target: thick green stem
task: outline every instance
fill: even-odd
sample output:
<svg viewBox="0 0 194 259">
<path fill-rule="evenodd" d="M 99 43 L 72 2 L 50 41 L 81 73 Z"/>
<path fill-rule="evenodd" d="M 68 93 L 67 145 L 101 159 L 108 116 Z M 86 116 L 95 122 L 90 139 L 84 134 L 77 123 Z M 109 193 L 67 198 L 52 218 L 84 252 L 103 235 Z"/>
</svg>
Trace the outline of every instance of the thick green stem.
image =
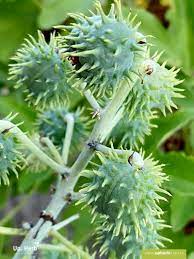
<svg viewBox="0 0 194 259">
<path fill-rule="evenodd" d="M 47 155 L 38 147 L 19 129 L 16 125 L 9 121 L 5 120 L 0 120 L 0 132 L 2 133 L 6 131 L 8 131 L 12 134 L 23 144 L 34 154 L 38 157 L 37 158 L 50 167 L 56 172 L 63 174 L 63 173 L 68 171 L 68 168 L 65 167 L 59 164 L 52 159 Z"/>
<path fill-rule="evenodd" d="M 65 120 L 67 124 L 66 133 L 63 145 L 62 155 L 62 159 L 63 159 L 65 165 L 67 164 L 68 160 L 69 151 L 70 147 L 73 134 L 74 124 L 74 118 L 73 114 L 69 113 L 65 116 L 64 120 Z"/>
<path fill-rule="evenodd" d="M 123 82 L 115 93 L 115 94 L 112 100 L 103 111 L 101 119 L 97 121 L 89 138 L 86 144 L 78 158 L 73 165 L 70 170 L 69 175 L 66 180 L 59 181 L 56 192 L 48 206 L 46 210 L 47 213 L 51 214 L 54 219 L 56 219 L 60 212 L 64 207 L 68 205 L 69 201 L 70 200 L 66 198 L 72 193 L 79 177 L 80 172 L 86 167 L 88 163 L 91 159 L 96 149 L 93 149 L 87 144 L 93 142 L 103 142 L 110 132 L 114 125 L 115 118 L 117 115 L 128 95 L 131 89 L 127 83 Z M 44 221 L 41 217 L 38 222 L 33 229 L 29 232 L 24 240 L 21 245 L 20 249 L 13 258 L 18 259 L 24 258 L 25 254 L 24 250 L 22 248 L 26 246 L 31 247 L 38 242 L 40 242 L 46 237 L 47 237 L 52 227 L 51 221 Z M 31 258 L 29 253 L 29 257 L 27 258 Z"/>
</svg>

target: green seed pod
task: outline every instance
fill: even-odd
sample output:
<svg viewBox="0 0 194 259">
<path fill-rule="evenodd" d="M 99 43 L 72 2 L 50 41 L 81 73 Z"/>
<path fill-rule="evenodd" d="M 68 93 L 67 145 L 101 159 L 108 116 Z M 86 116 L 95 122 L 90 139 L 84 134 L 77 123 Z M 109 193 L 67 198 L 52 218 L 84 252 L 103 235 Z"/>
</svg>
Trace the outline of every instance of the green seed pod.
<svg viewBox="0 0 194 259">
<path fill-rule="evenodd" d="M 65 119 L 67 114 L 69 113 L 67 109 L 63 107 L 59 108 L 54 108 L 44 112 L 44 113 L 40 114 L 37 124 L 38 126 L 38 130 L 41 136 L 45 137 L 49 137 L 50 139 L 53 143 L 55 145 L 61 149 L 63 145 L 63 141 L 65 137 L 67 125 L 66 119 Z M 74 128 L 71 146 L 71 150 L 69 151 L 77 153 L 80 147 L 86 139 L 89 127 L 89 123 L 87 119 L 83 114 L 83 109 L 78 109 L 74 112 L 72 113 L 74 120 Z"/>
<path fill-rule="evenodd" d="M 172 241 L 162 236 L 156 232 L 160 230 L 166 225 L 164 225 L 162 220 L 158 220 L 157 221 L 155 217 L 153 217 L 149 220 L 152 221 L 155 226 L 152 230 L 151 226 L 142 226 L 142 236 L 137 239 L 136 235 L 132 230 L 124 239 L 122 235 L 112 237 L 112 231 L 107 231 L 104 229 L 103 222 L 101 222 L 102 225 L 97 229 L 98 240 L 95 245 L 101 246 L 100 247 L 100 254 L 102 255 L 108 253 L 106 252 L 114 251 L 116 255 L 116 258 L 121 259 L 137 259 L 141 258 L 141 255 L 142 249 L 154 249 L 158 248 L 163 247 L 162 241 L 170 242 Z"/>
<path fill-rule="evenodd" d="M 10 172 L 14 172 L 17 177 L 18 175 L 16 168 L 18 165 L 19 159 L 21 158 L 21 154 L 17 151 L 16 150 L 16 145 L 14 141 L 13 137 L 9 136 L 9 134 L 4 134 L 0 133 L 0 184 L 2 180 L 3 182 L 3 183 L 7 185 L 9 184 L 9 180 L 8 176 Z"/>
<path fill-rule="evenodd" d="M 114 91 L 119 81 L 125 77 L 129 77 L 129 73 L 134 61 L 134 57 L 140 53 L 144 48 L 146 41 L 141 40 L 137 30 L 138 26 L 134 27 L 132 25 L 132 21 L 125 21 L 122 15 L 120 1 L 115 1 L 108 15 L 105 15 L 99 2 L 97 4 L 97 14 L 93 14 L 89 18 L 81 14 L 71 15 L 77 22 L 71 26 L 64 26 L 70 33 L 65 37 L 66 49 L 66 55 L 69 55 L 75 68 L 78 78 L 82 79 L 86 84 L 86 88 L 89 88 L 98 95 L 102 95 Z"/>
<path fill-rule="evenodd" d="M 71 70 L 71 65 L 68 60 L 64 60 L 62 57 L 61 51 L 53 34 L 51 36 L 50 42 L 51 43 L 47 44 L 42 33 L 38 31 L 38 38 L 37 42 L 31 35 L 30 38 L 31 40 L 26 39 L 26 43 L 23 44 L 23 48 L 17 51 L 16 56 L 12 58 L 17 63 L 10 64 L 11 68 L 9 69 L 10 79 L 16 80 L 16 87 L 22 87 L 27 94 L 27 99 L 29 103 L 33 103 L 36 107 L 38 104 L 41 108 L 52 103 L 56 103 L 58 104 L 67 100 L 70 88 L 70 84 L 68 82 L 68 75 Z"/>
<path fill-rule="evenodd" d="M 147 95 L 149 99 L 149 105 L 150 109 L 158 109 L 162 111 L 164 115 L 166 114 L 165 109 L 167 108 L 171 113 L 172 111 L 171 107 L 178 108 L 173 101 L 173 98 L 184 98 L 179 92 L 183 91 L 182 89 L 175 87 L 183 81 L 176 79 L 177 74 L 179 70 L 175 70 L 175 68 L 167 69 L 165 66 L 166 62 L 161 65 L 157 63 L 158 57 L 154 58 L 149 58 L 144 61 L 141 65 L 139 71 L 142 77 L 142 82 L 135 87 L 139 95 Z M 142 90 L 142 94 L 141 93 Z"/>
<path fill-rule="evenodd" d="M 162 167 L 150 157 L 146 158 L 142 168 L 138 168 L 130 162 L 134 160 L 125 156 L 120 157 L 115 154 L 111 154 L 108 158 L 98 155 L 102 163 L 94 172 L 86 171 L 84 175 L 91 178 L 90 182 L 86 184 L 82 190 L 83 196 L 81 202 L 85 202 L 91 206 L 94 219 L 98 214 L 101 219 L 101 226 L 99 230 L 109 236 L 109 242 L 105 240 L 100 252 L 108 252 L 111 240 L 120 240 L 120 246 L 127 247 L 127 252 L 123 248 L 123 255 L 117 258 L 139 258 L 141 250 L 144 248 L 153 248 L 159 245 L 164 238 L 156 233 L 164 226 L 163 221 L 158 218 L 163 214 L 163 212 L 158 204 L 160 200 L 167 200 L 158 193 L 170 194 L 161 188 L 164 181 L 168 179 L 162 171 Z M 133 255 L 137 255 L 137 257 L 125 257 L 125 253 Z M 105 239 L 103 234 L 101 239 Z"/>
<path fill-rule="evenodd" d="M 130 148 L 134 149 L 134 148 L 138 149 L 140 143 L 143 144 L 144 142 L 145 135 L 150 135 L 151 133 L 151 129 L 157 126 L 152 123 L 152 120 L 157 117 L 155 112 L 149 111 L 148 112 L 145 108 L 143 111 L 138 110 L 137 109 L 135 114 L 129 120 L 129 116 L 130 115 L 126 114 L 124 116 L 114 129 L 112 130 L 111 137 L 116 140 L 119 141 L 120 145 L 121 145 L 126 148 Z"/>
<path fill-rule="evenodd" d="M 126 107 L 127 112 L 122 120 L 120 125 L 117 126 L 116 130 L 112 133 L 112 137 L 115 136 L 119 129 L 121 129 L 120 133 L 120 141 L 123 146 L 133 148 L 138 148 L 139 143 L 143 144 L 145 135 L 151 135 L 151 129 L 157 126 L 152 123 L 153 119 L 157 117 L 157 112 L 158 110 L 162 111 L 165 116 L 166 112 L 166 107 L 171 113 L 172 111 L 171 107 L 178 108 L 173 101 L 173 98 L 181 98 L 183 97 L 179 92 L 183 90 L 174 86 L 181 83 L 176 77 L 178 70 L 174 72 L 174 68 L 168 70 L 165 66 L 165 64 L 159 65 L 157 62 L 161 54 L 157 55 L 151 59 L 146 59 L 141 63 L 141 59 L 137 62 L 138 68 L 134 68 L 139 74 L 140 78 L 131 90 Z"/>
</svg>

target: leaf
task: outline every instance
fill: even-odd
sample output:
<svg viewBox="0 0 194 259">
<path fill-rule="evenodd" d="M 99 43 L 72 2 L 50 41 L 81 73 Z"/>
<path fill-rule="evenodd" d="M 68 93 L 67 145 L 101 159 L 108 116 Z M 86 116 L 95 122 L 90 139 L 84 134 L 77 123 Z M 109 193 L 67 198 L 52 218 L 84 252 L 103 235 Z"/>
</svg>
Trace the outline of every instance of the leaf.
<svg viewBox="0 0 194 259">
<path fill-rule="evenodd" d="M 176 194 L 187 196 L 193 196 L 194 199 L 194 183 L 192 182 L 190 182 L 179 177 L 171 176 L 170 175 L 169 183 L 168 181 L 165 185 L 165 188 L 170 190 L 172 192 Z"/>
<path fill-rule="evenodd" d="M 95 1 L 91 0 L 47 0 L 43 0 L 41 8 L 41 12 L 38 18 L 38 22 L 41 29 L 48 29 L 55 25 L 62 23 L 66 18 L 68 13 L 71 12 L 77 12 L 84 11 L 91 7 L 93 2 Z"/>
<path fill-rule="evenodd" d="M 0 198 L 1 196 L 0 203 L 0 208 L 4 207 L 6 204 L 8 198 L 10 194 L 10 188 L 6 187 L 8 186 L 2 185 L 0 187 Z"/>
<path fill-rule="evenodd" d="M 172 0 L 172 7 L 168 13 L 167 16 L 170 22 L 170 26 L 168 30 L 169 39 L 171 38 L 173 41 L 174 52 L 172 48 L 172 50 L 175 54 L 182 61 L 181 64 L 182 65 L 185 72 L 190 73 L 192 72 L 194 64 L 194 55 L 193 50 L 194 40 L 193 36 L 194 20 L 193 14 L 194 10 L 193 0 L 181 1 L 183 0 Z"/>
<path fill-rule="evenodd" d="M 27 171 L 25 172 L 24 172 L 19 176 L 18 189 L 20 193 L 24 193 L 28 192 L 31 188 L 36 186 L 37 187 L 41 185 L 41 183 L 47 180 L 52 176 L 51 172 L 46 171 L 38 173 L 28 173 Z"/>
<path fill-rule="evenodd" d="M 185 181 L 190 181 L 188 182 L 194 183 L 194 157 L 190 156 L 186 156 L 185 154 L 178 152 L 171 152 L 165 154 L 161 153 L 155 154 L 155 156 L 160 162 L 161 163 L 165 164 L 164 171 L 165 171 L 167 175 L 171 176 L 176 177 Z"/>
<path fill-rule="evenodd" d="M 4 116 L 5 117 L 10 113 L 19 113 L 17 117 L 14 119 L 14 123 L 19 123 L 23 121 L 24 121 L 24 124 L 20 126 L 23 130 L 32 130 L 34 122 L 35 116 L 35 112 L 32 111 L 23 101 L 20 96 L 18 96 L 15 94 L 7 96 L 0 96 L 0 108 L 1 106 L 0 114 L 1 120 Z"/>
<path fill-rule="evenodd" d="M 6 81 L 7 75 L 7 66 L 3 65 L 5 64 L 0 63 L 0 86 L 3 85 L 3 87 Z"/>
<path fill-rule="evenodd" d="M 19 46 L 23 40 L 23 38 L 29 33 L 33 35 L 37 28 L 36 21 L 38 13 L 38 9 L 32 0 L 7 1 L 3 0 L 5 1 L 0 1 L 0 33 L 1 37 L 0 44 L 0 61 L 6 63 L 8 62 L 8 60 L 13 53 Z"/>
<path fill-rule="evenodd" d="M 188 253 L 192 251 L 194 251 L 193 245 L 194 243 L 194 235 L 185 235 L 184 231 L 181 229 L 180 231 L 176 232 L 172 231 L 174 230 L 169 228 L 165 228 L 161 231 L 161 235 L 170 239 L 173 241 L 172 243 L 166 242 L 165 243 L 166 248 L 173 249 L 186 249 Z M 163 217 L 162 217 L 165 221 L 166 223 L 170 225 L 171 215 L 171 211 L 170 206 L 166 203 L 164 203 L 162 208 L 165 213 Z"/>
<path fill-rule="evenodd" d="M 148 152 L 152 152 L 156 149 L 160 147 L 162 143 L 172 135 L 178 130 L 182 128 L 186 125 L 192 120 L 194 119 L 193 106 L 193 102 L 190 108 L 181 110 L 171 114 L 169 114 L 165 117 L 161 117 L 155 120 L 154 119 L 154 124 L 158 126 L 159 127 L 152 129 L 151 139 L 150 136 L 146 137 L 145 142 L 145 147 Z"/>
<path fill-rule="evenodd" d="M 181 195 L 175 194 L 177 195 L 174 195 L 171 201 L 171 223 L 174 231 L 178 231 L 182 229 L 193 217 L 194 219 L 194 207 L 193 196 L 187 196 Z"/>
</svg>

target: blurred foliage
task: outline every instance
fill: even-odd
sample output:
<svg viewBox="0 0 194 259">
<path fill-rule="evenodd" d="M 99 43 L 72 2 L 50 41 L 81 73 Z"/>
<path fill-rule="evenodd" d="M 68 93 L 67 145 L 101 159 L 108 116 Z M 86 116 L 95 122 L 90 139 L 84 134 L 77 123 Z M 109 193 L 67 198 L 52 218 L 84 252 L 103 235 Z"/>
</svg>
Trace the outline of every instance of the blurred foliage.
<svg viewBox="0 0 194 259">
<path fill-rule="evenodd" d="M 186 79 L 182 85 L 186 98 L 178 102 L 179 109 L 172 114 L 167 114 L 166 118 L 160 118 L 156 119 L 157 128 L 152 130 L 152 136 L 145 139 L 145 148 L 148 153 L 152 152 L 154 156 L 166 165 L 164 170 L 169 176 L 170 181 L 166 184 L 166 188 L 173 194 L 169 204 L 163 204 L 167 222 L 172 225 L 172 229 L 164 230 L 166 237 L 173 239 L 173 244 L 169 244 L 169 248 L 186 248 L 190 254 L 194 249 L 194 155 L 194 53 L 193 49 L 194 43 L 194 0 L 189 0 L 185 1 L 181 0 L 123 0 L 123 9 L 127 16 L 131 7 L 138 16 L 138 20 L 142 21 L 141 29 L 143 33 L 152 35 L 156 38 L 149 39 L 159 51 L 165 50 L 162 57 L 163 61 L 168 60 L 169 67 L 175 66 L 182 67 L 178 77 Z M 23 99 L 22 93 L 13 89 L 12 83 L 7 81 L 7 71 L 9 59 L 14 52 L 20 45 L 25 37 L 29 34 L 36 36 L 37 29 L 41 29 L 47 38 L 52 29 L 52 26 L 70 22 L 67 18 L 67 13 L 80 11 L 87 12 L 88 7 L 92 9 L 93 0 L 0 0 L 0 33 L 1 37 L 0 44 L 0 117 L 5 116 L 12 111 L 20 113 L 15 122 L 23 121 L 25 122 L 21 127 L 26 131 L 32 131 L 36 114 L 32 108 L 27 106 Z M 0 208 L 4 207 L 9 198 L 15 196 L 22 194 L 27 194 L 36 186 L 37 192 L 48 192 L 50 186 L 54 179 L 49 172 L 40 172 L 33 176 L 27 172 L 21 172 L 18 182 L 14 177 L 10 179 L 10 187 L 1 186 L 0 191 L 1 198 L 0 203 Z M 88 240 L 93 228 L 88 210 L 86 209 L 80 212 L 80 219 L 71 225 L 73 234 L 71 236 L 75 243 L 82 244 Z M 8 248 L 7 238 L 0 238 L 0 250 L 1 258 L 9 258 L 13 251 Z M 66 218 L 79 210 L 80 207 L 70 206 L 61 217 Z M 78 93 L 74 98 L 74 103 L 71 103 L 71 107 L 76 108 L 78 105 L 86 103 Z M 111 0 L 103 1 L 105 11 L 111 3 Z M 13 226 L 13 221 L 8 223 Z M 192 253 L 189 258 L 194 258 Z M 177 135 L 177 132 L 182 133 Z"/>
</svg>

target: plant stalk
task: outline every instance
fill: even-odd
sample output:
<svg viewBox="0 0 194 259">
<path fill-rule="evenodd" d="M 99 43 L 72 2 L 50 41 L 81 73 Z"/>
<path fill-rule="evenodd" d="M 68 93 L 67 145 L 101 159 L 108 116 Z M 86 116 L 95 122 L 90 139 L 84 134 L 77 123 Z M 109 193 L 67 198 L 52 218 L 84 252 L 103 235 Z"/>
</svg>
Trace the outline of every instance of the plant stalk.
<svg viewBox="0 0 194 259">
<path fill-rule="evenodd" d="M 103 111 L 101 119 L 97 121 L 89 138 L 78 158 L 70 169 L 69 176 L 67 179 L 62 179 L 58 184 L 56 192 L 49 204 L 46 210 L 47 213 L 51 214 L 54 219 L 56 219 L 62 209 L 66 207 L 69 203 L 69 199 L 66 198 L 70 196 L 68 194 L 72 194 L 75 186 L 79 177 L 80 172 L 85 168 L 95 152 L 95 149 L 93 149 L 87 144 L 93 142 L 103 142 L 110 132 L 111 126 L 113 123 L 115 117 L 119 111 L 127 97 L 130 91 L 132 86 L 131 87 L 125 82 L 123 82 L 116 91 L 112 100 Z M 36 242 L 41 243 L 43 239 L 47 237 L 52 227 L 52 221 L 44 221 L 41 217 L 36 225 L 29 232 L 26 236 L 22 243 L 20 247 L 21 249 L 15 254 L 14 259 L 20 259 L 26 256 L 25 252 L 22 248 L 26 246 L 32 247 Z M 24 258 L 31 258 L 30 254 L 27 255 L 29 256 Z"/>
<path fill-rule="evenodd" d="M 22 132 L 16 125 L 11 122 L 7 120 L 0 120 L 0 133 L 9 132 L 12 134 L 34 154 L 38 157 L 37 158 L 50 167 L 56 172 L 62 174 L 68 171 L 68 168 L 59 164 L 52 159 L 47 155 L 37 146 L 27 137 L 27 135 Z"/>
</svg>

